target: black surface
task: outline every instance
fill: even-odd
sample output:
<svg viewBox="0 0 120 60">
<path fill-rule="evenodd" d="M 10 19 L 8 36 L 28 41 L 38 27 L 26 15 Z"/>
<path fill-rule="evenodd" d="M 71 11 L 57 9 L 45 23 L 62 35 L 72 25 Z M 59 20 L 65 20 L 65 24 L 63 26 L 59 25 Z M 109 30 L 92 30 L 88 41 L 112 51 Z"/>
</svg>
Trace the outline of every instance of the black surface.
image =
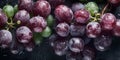
<svg viewBox="0 0 120 60">
<path fill-rule="evenodd" d="M 34 51 L 30 53 L 28 52 L 23 52 L 20 54 L 14 55 L 10 53 L 8 49 L 5 50 L 1 49 L 0 50 L 0 60 L 65 60 L 65 56 L 60 57 L 55 55 L 53 50 L 52 49 L 49 45 L 46 39 L 40 46 L 36 46 L 34 50 L 32 50 Z M 94 60 L 120 60 L 120 38 L 115 37 L 113 40 L 113 42 L 109 50 L 108 50 L 104 52 L 98 52 L 96 55 L 96 59 Z M 4 5 L 9 4 L 13 5 L 17 4 L 17 0 L 0 0 L 0 7 L 1 9 Z M 69 5 L 70 7 L 71 3 L 69 0 L 67 1 L 70 2 L 66 4 Z M 74 2 L 75 2 L 75 0 L 71 1 Z"/>
</svg>

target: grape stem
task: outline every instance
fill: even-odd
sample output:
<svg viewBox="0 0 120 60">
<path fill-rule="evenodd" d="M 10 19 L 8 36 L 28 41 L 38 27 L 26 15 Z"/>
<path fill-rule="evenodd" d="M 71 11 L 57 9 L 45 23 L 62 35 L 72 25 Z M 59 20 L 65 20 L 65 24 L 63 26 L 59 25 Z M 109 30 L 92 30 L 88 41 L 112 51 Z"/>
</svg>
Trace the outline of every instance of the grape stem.
<svg viewBox="0 0 120 60">
<path fill-rule="evenodd" d="M 107 3 L 103 9 L 101 15 L 102 16 L 105 12 L 109 5 L 109 3 Z"/>
</svg>

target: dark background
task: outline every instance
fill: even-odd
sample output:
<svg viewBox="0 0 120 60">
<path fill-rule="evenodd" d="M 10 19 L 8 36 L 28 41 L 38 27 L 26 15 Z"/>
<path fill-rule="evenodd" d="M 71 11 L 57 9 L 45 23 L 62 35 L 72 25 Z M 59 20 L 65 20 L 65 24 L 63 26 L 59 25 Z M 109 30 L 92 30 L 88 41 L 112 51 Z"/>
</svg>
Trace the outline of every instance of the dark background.
<svg viewBox="0 0 120 60">
<path fill-rule="evenodd" d="M 1 49 L 0 50 L 0 60 L 65 60 L 65 56 L 60 57 L 55 55 L 53 50 L 52 49 L 49 45 L 47 41 L 47 39 L 41 44 L 39 45 L 41 46 L 36 46 L 34 50 L 32 51 L 34 52 L 29 53 L 31 52 L 25 52 L 27 51 L 21 52 L 21 54 L 14 55 L 10 53 L 8 49 L 5 50 Z M 96 56 L 95 60 L 120 60 L 120 38 L 118 37 L 113 37 L 113 42 L 109 50 L 108 50 L 104 52 L 98 52 L 98 50 Z M 16 3 L 17 5 L 17 0 L 0 0 L 0 7 L 1 9 L 4 5 L 9 4 L 13 5 L 13 7 Z M 77 2 L 74 0 L 73 1 L 67 0 L 67 3 L 64 3 L 70 6 L 72 2 Z M 104 3 L 107 1 L 102 2 Z"/>
</svg>

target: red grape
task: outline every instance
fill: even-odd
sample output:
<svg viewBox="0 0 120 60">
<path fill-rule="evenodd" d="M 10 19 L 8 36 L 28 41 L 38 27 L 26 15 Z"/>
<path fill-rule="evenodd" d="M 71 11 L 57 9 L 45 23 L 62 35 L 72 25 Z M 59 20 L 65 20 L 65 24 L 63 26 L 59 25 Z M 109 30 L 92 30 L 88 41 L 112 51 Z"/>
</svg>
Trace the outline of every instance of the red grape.
<svg viewBox="0 0 120 60">
<path fill-rule="evenodd" d="M 95 48 L 99 51 L 104 51 L 108 49 L 112 42 L 112 38 L 109 36 L 101 35 L 101 36 L 95 39 L 94 42 Z"/>
<path fill-rule="evenodd" d="M 30 16 L 30 14 L 25 10 L 19 10 L 15 15 L 14 19 L 16 22 L 20 21 L 21 22 L 20 25 L 25 25 L 29 22 Z"/>
<path fill-rule="evenodd" d="M 50 4 L 52 8 L 54 8 L 58 6 L 59 5 L 63 4 L 65 0 L 48 0 L 48 1 Z"/>
<path fill-rule="evenodd" d="M 55 15 L 57 19 L 61 22 L 64 22 L 62 21 L 67 22 L 71 22 L 71 21 L 73 18 L 73 13 L 71 9 L 64 5 L 60 5 L 57 7 L 56 8 L 54 12 Z"/>
<path fill-rule="evenodd" d="M 120 20 L 117 20 L 115 26 L 113 30 L 113 34 L 116 36 L 120 36 Z"/>
<path fill-rule="evenodd" d="M 31 13 L 32 12 L 33 0 L 18 0 L 18 9 L 20 10 L 24 10 L 24 9 L 29 12 Z"/>
<path fill-rule="evenodd" d="M 86 27 L 86 33 L 89 38 L 95 38 L 100 35 L 101 31 L 101 27 L 99 23 L 97 22 L 89 22 Z"/>
<path fill-rule="evenodd" d="M 34 16 L 36 17 L 32 17 L 29 21 L 28 23 L 31 30 L 35 32 L 41 32 L 46 28 L 47 24 L 47 23 L 43 17 L 39 16 Z"/>
<path fill-rule="evenodd" d="M 77 23 L 81 23 L 84 24 L 88 22 L 90 18 L 90 14 L 87 10 L 83 9 L 80 10 L 76 11 L 75 10 L 74 17 L 75 15 L 75 20 Z"/>
<path fill-rule="evenodd" d="M 39 15 L 46 18 L 50 13 L 51 12 L 51 8 L 50 4 L 46 1 L 38 1 L 34 4 L 33 11 L 34 15 L 37 15 L 35 16 Z"/>
<path fill-rule="evenodd" d="M 68 45 L 69 45 L 70 50 L 74 52 L 78 52 L 83 51 L 84 47 L 84 41 L 80 38 L 71 38 Z"/>
<path fill-rule="evenodd" d="M 4 26 L 7 22 L 8 18 L 7 17 L 2 11 L 1 9 L 0 14 L 0 28 Z"/>
<path fill-rule="evenodd" d="M 109 13 L 105 13 L 101 18 L 101 22 L 100 20 L 103 31 L 104 30 L 112 30 L 113 29 L 115 24 L 116 18 L 113 14 Z"/>
<path fill-rule="evenodd" d="M 12 42 L 12 35 L 10 31 L 6 30 L 0 30 L 0 44 L 2 48 L 6 48 L 9 47 L 9 46 Z"/>
<path fill-rule="evenodd" d="M 83 4 L 81 3 L 75 3 L 72 5 L 72 9 L 74 12 L 80 10 L 80 9 L 84 9 L 85 8 Z"/>
<path fill-rule="evenodd" d="M 28 27 L 24 26 L 19 27 L 16 31 L 16 34 L 17 38 L 20 43 L 29 43 L 30 42 L 33 35 L 32 36 L 32 32 Z"/>
<path fill-rule="evenodd" d="M 70 27 L 70 32 L 71 36 L 83 36 L 85 33 L 85 26 L 83 25 L 75 24 L 71 24 Z"/>
<path fill-rule="evenodd" d="M 56 27 L 56 31 L 59 36 L 64 37 L 68 36 L 69 34 L 69 29 L 70 29 L 68 24 L 66 23 L 59 23 Z"/>
</svg>

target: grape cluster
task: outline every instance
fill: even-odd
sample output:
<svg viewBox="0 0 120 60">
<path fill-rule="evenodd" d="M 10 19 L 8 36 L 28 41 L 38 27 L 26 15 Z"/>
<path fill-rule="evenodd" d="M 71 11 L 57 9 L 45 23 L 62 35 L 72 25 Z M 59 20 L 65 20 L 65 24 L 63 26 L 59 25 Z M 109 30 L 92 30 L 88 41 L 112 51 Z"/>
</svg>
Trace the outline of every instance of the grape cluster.
<svg viewBox="0 0 120 60">
<path fill-rule="evenodd" d="M 34 49 L 35 45 L 39 45 L 42 42 L 40 38 L 41 36 L 42 40 L 49 37 L 51 35 L 52 31 L 50 27 L 52 26 L 54 18 L 53 20 L 53 18 L 51 14 L 50 16 L 51 8 L 51 7 L 48 1 L 43 1 L 45 0 L 41 1 L 33 2 L 33 0 L 18 0 L 18 5 L 15 5 L 14 7 L 11 5 L 6 5 L 2 8 L 4 9 L 0 9 L 0 22 L 1 20 L 0 25 L 0 47 L 4 49 L 9 48 L 10 52 L 14 54 L 19 54 L 19 52 L 23 50 L 23 51 L 25 50 L 29 52 L 30 52 Z"/>
<path fill-rule="evenodd" d="M 120 3 L 120 1 L 118 0 L 108 0 L 108 4 L 104 7 L 102 11 L 100 11 L 99 6 L 94 2 L 89 2 L 85 3 L 84 0 L 80 0 L 81 2 L 74 3 L 70 6 L 72 7 L 65 5 L 66 0 L 39 0 L 35 1 L 31 0 L 18 0 L 18 5 L 15 5 L 14 7 L 10 5 L 6 5 L 2 8 L 4 9 L 0 9 L 0 47 L 4 49 L 7 48 L 9 48 L 12 54 L 18 54 L 21 50 L 25 50 L 29 52 L 33 51 L 33 50 L 35 46 L 40 44 L 44 39 L 48 39 L 50 41 L 48 41 L 54 50 L 56 55 L 61 56 L 66 55 L 66 60 L 92 60 L 95 58 L 96 50 L 101 51 L 105 51 L 110 48 L 110 46 L 112 43 L 112 37 L 115 36 L 120 37 L 120 19 L 117 18 L 113 15 L 115 14 L 110 13 L 108 9 L 108 12 L 107 9 L 110 4 L 114 7 L 114 6 L 118 6 Z M 84 4 L 82 3 L 83 1 L 84 3 Z"/>
</svg>

